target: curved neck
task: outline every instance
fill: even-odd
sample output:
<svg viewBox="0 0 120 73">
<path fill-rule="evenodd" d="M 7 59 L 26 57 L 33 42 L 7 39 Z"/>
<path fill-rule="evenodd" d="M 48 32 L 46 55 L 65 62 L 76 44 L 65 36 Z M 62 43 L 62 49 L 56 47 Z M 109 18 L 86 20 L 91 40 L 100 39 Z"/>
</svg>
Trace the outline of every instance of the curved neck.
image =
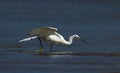
<svg viewBox="0 0 120 73">
<path fill-rule="evenodd" d="M 76 37 L 74 35 L 73 35 L 69 37 L 69 41 L 71 45 L 73 41 L 73 39 Z"/>
<path fill-rule="evenodd" d="M 56 32 L 54 33 L 61 38 L 60 44 L 61 43 L 62 44 L 71 45 L 73 40 L 75 37 L 75 35 L 70 36 L 68 41 L 65 40 L 63 36 L 62 36 Z"/>
<path fill-rule="evenodd" d="M 73 41 L 73 39 L 76 37 L 73 35 L 71 36 L 70 36 L 68 41 L 65 41 L 66 46 L 67 45 L 71 45 Z"/>
</svg>

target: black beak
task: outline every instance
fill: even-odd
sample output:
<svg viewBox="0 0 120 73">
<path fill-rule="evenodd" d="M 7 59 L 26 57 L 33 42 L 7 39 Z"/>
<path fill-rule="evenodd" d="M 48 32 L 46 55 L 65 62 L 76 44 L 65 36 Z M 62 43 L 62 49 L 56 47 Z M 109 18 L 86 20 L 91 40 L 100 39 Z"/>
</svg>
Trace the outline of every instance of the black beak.
<svg viewBox="0 0 120 73">
<path fill-rule="evenodd" d="M 85 40 L 80 38 L 80 39 L 83 43 L 88 44 L 86 40 L 85 42 Z"/>
</svg>

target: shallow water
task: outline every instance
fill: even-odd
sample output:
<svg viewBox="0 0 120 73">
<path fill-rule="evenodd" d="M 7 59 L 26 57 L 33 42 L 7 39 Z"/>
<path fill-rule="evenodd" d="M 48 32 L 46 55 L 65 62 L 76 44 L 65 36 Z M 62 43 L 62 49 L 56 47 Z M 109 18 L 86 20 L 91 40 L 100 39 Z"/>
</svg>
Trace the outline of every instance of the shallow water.
<svg viewBox="0 0 120 73">
<path fill-rule="evenodd" d="M 0 30 L 0 73 L 33 73 L 41 72 L 44 73 L 74 73 L 72 72 L 81 73 L 120 73 L 120 20 L 119 22 L 120 16 L 120 2 L 117 0 L 112 1 L 112 0 L 106 1 L 108 0 L 100 1 L 91 1 L 87 0 L 81 1 L 74 0 L 74 1 L 61 0 L 61 1 L 57 0 L 47 1 L 42 0 L 38 1 L 21 1 L 17 0 L 19 1 L 0 1 L 0 25 L 1 23 Z M 78 55 L 52 55 L 48 56 L 44 55 L 38 55 L 27 52 L 24 52 L 24 50 L 28 51 L 33 50 L 38 50 L 40 46 L 38 40 L 35 40 L 27 42 L 19 43 L 18 41 L 21 39 L 28 37 L 27 32 L 35 28 L 41 27 L 45 27 L 43 26 L 52 26 L 58 28 L 58 32 L 63 35 L 67 40 L 69 36 L 73 34 L 77 34 L 79 35 L 89 43 L 85 44 L 78 40 L 75 40 L 72 45 L 68 46 L 60 45 L 54 45 L 53 48 L 54 51 L 63 51 L 68 52 L 81 53 Z M 45 51 L 49 51 L 49 47 L 50 47 L 49 43 L 45 42 L 43 42 Z"/>
<path fill-rule="evenodd" d="M 19 72 L 17 73 L 24 72 L 22 73 L 31 72 L 29 73 L 38 72 L 42 72 L 46 73 L 50 72 L 55 73 L 68 72 L 66 73 L 80 72 L 89 73 L 87 72 L 97 73 L 95 72 L 100 73 L 113 73 L 118 72 L 118 73 L 120 72 L 119 67 L 120 69 L 120 55 L 116 56 L 96 55 L 98 54 L 92 55 L 76 55 L 78 56 L 70 55 L 52 55 L 46 56 L 36 55 L 29 53 L 25 53 L 17 51 L 9 51 L 11 50 L 7 51 L 0 52 L 0 65 L 1 63 L 0 67 L 0 71 L 3 73 L 5 72 L 6 73 L 14 73 Z M 10 49 L 12 50 L 16 50 L 16 48 L 14 49 Z M 5 48 L 4 49 L 5 51 Z"/>
</svg>

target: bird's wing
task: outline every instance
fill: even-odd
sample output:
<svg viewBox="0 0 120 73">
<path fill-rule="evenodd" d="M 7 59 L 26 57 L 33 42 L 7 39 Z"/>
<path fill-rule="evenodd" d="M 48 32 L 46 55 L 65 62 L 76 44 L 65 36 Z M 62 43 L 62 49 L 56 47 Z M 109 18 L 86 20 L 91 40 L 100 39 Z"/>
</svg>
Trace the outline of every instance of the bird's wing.
<svg viewBox="0 0 120 73">
<path fill-rule="evenodd" d="M 57 28 L 51 27 L 46 27 L 42 28 L 38 28 L 33 30 L 28 33 L 29 34 L 33 36 L 39 36 L 43 37 L 47 36 L 51 34 L 54 34 L 57 30 Z"/>
</svg>

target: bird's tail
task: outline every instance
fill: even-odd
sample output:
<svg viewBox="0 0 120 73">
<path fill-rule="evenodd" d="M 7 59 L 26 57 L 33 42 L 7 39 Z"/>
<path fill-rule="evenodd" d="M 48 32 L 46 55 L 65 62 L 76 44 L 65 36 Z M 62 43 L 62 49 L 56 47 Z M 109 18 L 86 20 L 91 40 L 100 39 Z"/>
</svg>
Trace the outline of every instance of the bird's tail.
<svg viewBox="0 0 120 73">
<path fill-rule="evenodd" d="M 37 36 L 33 36 L 35 37 L 31 37 L 20 40 L 19 42 L 29 41 L 30 40 L 38 38 Z"/>
</svg>

